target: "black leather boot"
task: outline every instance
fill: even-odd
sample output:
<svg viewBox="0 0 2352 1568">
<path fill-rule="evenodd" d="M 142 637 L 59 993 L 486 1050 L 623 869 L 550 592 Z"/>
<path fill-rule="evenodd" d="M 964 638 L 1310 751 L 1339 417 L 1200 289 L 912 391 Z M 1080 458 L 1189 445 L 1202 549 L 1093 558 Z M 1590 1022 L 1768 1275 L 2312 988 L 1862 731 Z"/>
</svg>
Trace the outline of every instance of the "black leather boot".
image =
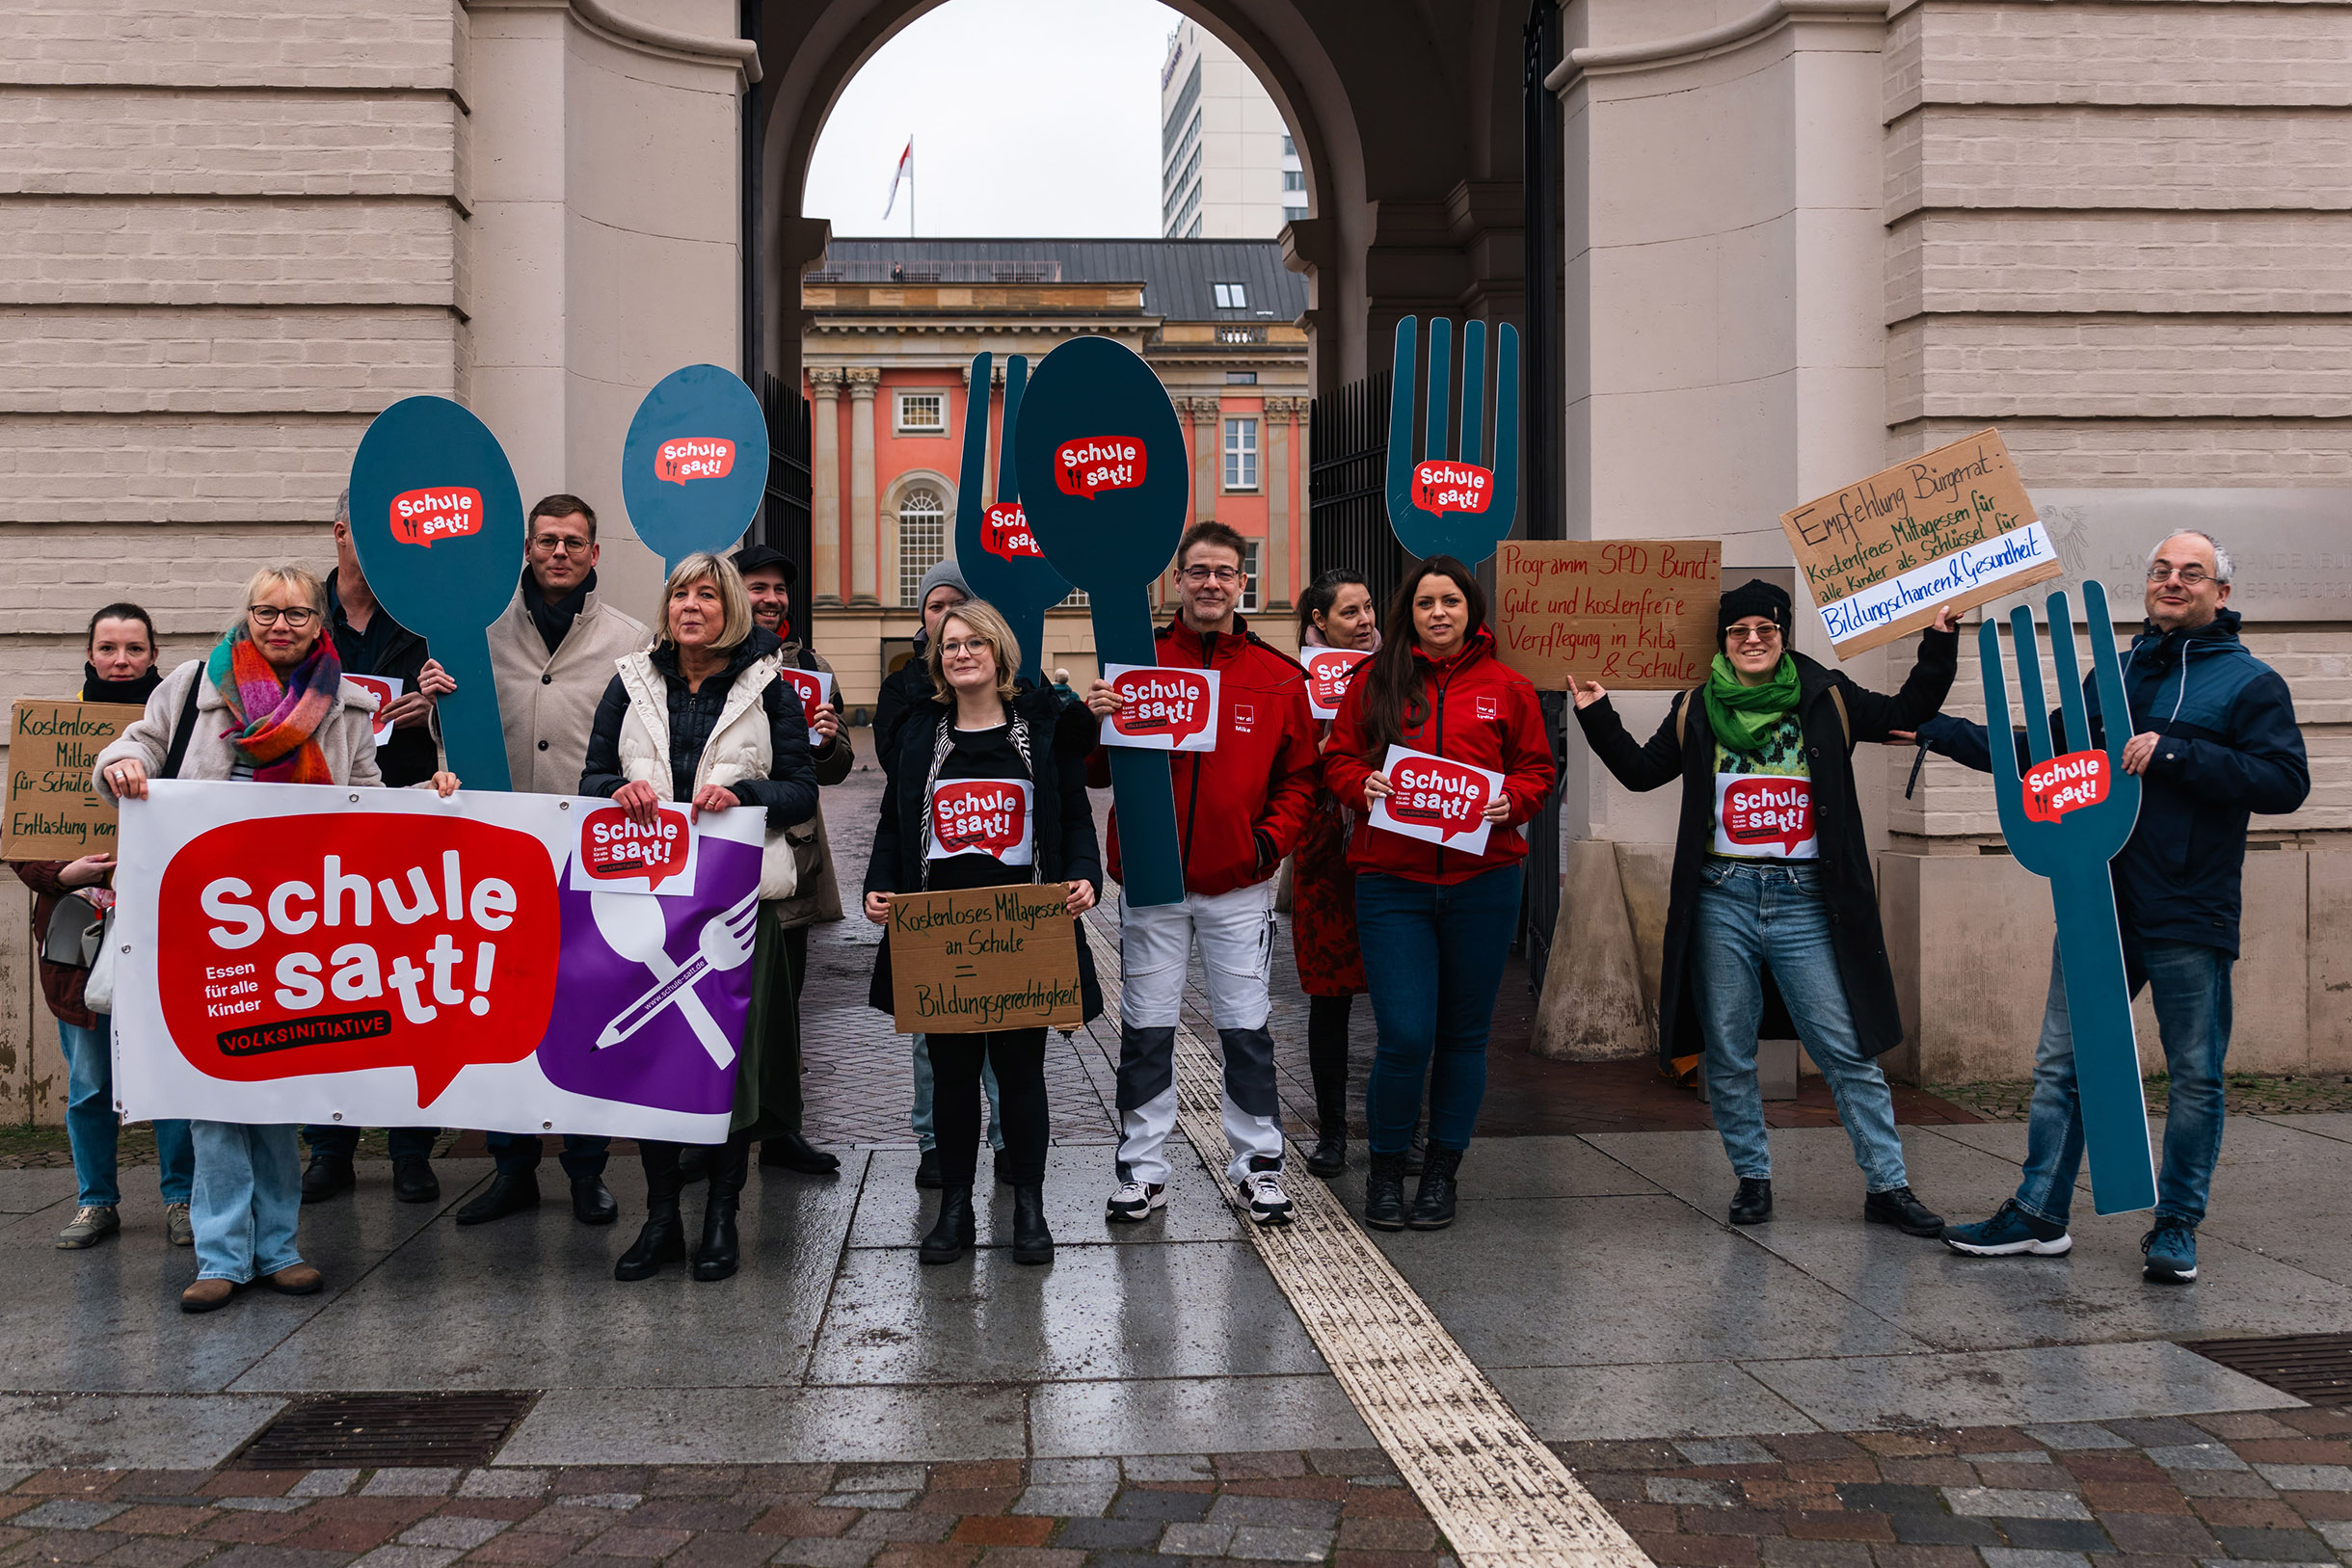
<svg viewBox="0 0 2352 1568">
<path fill-rule="evenodd" d="M 1769 1179 L 1741 1178 L 1728 1213 L 1729 1222 L 1734 1225 L 1752 1225 L 1770 1221 L 1773 1211 L 1772 1184 Z"/>
<path fill-rule="evenodd" d="M 1405 1155 L 1376 1153 L 1372 1154 L 1366 1188 L 1364 1218 L 1367 1225 L 1376 1230 L 1396 1231 L 1405 1228 L 1406 1214 L 1403 1186 L 1405 1170 Z"/>
<path fill-rule="evenodd" d="M 1013 1259 L 1019 1264 L 1045 1264 L 1054 1262 L 1055 1243 L 1045 1216 L 1041 1183 L 1014 1183 L 1013 1187 Z"/>
<path fill-rule="evenodd" d="M 1426 1139 L 1426 1127 L 1417 1121 L 1411 1134 L 1405 1157 L 1404 1174 L 1418 1176 L 1425 1171 L 1429 1151 Z"/>
<path fill-rule="evenodd" d="M 1449 1227 L 1456 1217 L 1457 1175 L 1464 1152 L 1432 1146 L 1429 1151 L 1407 1221 L 1409 1228 L 1422 1231 L 1439 1230 Z"/>
<path fill-rule="evenodd" d="M 740 1196 L 748 1178 L 751 1146 L 747 1138 L 733 1138 L 712 1153 L 703 1228 L 691 1273 L 696 1282 L 713 1282 L 734 1276 L 739 1266 L 739 1242 L 737 1220 Z"/>
<path fill-rule="evenodd" d="M 684 1261 L 685 1245 L 679 1205 L 679 1145 L 641 1141 L 640 1150 L 647 1180 L 647 1218 L 634 1244 L 615 1262 L 614 1279 L 625 1282 L 643 1280 L 658 1272 L 665 1264 Z"/>
<path fill-rule="evenodd" d="M 920 1261 L 924 1264 L 952 1262 L 962 1257 L 976 1242 L 976 1229 L 972 1186 L 968 1183 L 944 1188 L 936 1224 L 920 1244 Z"/>
<path fill-rule="evenodd" d="M 1317 1101 L 1318 1142 L 1305 1158 L 1306 1169 L 1317 1177 L 1328 1180 L 1340 1176 L 1346 1167 L 1348 1128 L 1347 1088 L 1349 1062 L 1344 1035 L 1336 1044 L 1310 1041 L 1309 1064 Z"/>
<path fill-rule="evenodd" d="M 764 1139 L 761 1146 L 759 1163 L 764 1166 L 781 1166 L 803 1174 L 826 1176 L 839 1174 L 841 1163 L 839 1157 L 814 1146 L 797 1130 L 788 1130 Z"/>
</svg>

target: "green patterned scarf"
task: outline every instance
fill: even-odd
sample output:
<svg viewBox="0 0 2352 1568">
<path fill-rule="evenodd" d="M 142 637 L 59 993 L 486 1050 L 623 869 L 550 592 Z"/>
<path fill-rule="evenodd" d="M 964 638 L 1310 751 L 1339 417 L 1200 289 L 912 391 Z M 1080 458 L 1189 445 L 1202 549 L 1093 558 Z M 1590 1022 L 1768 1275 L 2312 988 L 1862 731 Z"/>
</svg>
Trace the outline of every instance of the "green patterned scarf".
<svg viewBox="0 0 2352 1568">
<path fill-rule="evenodd" d="M 1784 652 L 1771 678 L 1759 686 L 1743 685 L 1727 655 L 1717 653 L 1705 690 L 1708 718 L 1716 739 L 1730 753 L 1750 753 L 1757 750 L 1766 734 L 1796 706 L 1800 694 L 1799 677 L 1792 657 Z"/>
</svg>

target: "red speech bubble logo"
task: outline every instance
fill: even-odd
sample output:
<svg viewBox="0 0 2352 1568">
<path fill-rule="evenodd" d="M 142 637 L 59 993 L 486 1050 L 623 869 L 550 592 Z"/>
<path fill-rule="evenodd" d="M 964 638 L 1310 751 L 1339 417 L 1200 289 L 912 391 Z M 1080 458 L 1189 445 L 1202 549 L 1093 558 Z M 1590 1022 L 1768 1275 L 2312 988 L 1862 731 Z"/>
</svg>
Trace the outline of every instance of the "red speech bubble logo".
<svg viewBox="0 0 2352 1568">
<path fill-rule="evenodd" d="M 1102 491 L 1137 488 L 1145 481 L 1147 466 L 1145 448 L 1140 440 L 1124 438 L 1093 438 L 1065 442 L 1056 449 L 1054 474 L 1060 492 L 1091 498 Z"/>
<path fill-rule="evenodd" d="M 827 684 L 821 672 L 807 671 L 794 668 L 779 670 L 779 677 L 798 694 L 805 722 L 813 727 L 819 712 L 826 704 Z"/>
<path fill-rule="evenodd" d="M 1155 668 L 1124 671 L 1111 682 L 1125 699 L 1112 717 L 1112 728 L 1123 736 L 1154 737 L 1166 736 L 1174 745 L 1204 731 L 1213 713 L 1210 684 L 1205 678 L 1185 671 Z"/>
<path fill-rule="evenodd" d="M 1311 705 L 1318 717 L 1334 717 L 1357 667 L 1371 656 L 1368 652 L 1352 650 L 1324 648 L 1310 650 L 1304 655 Z"/>
<path fill-rule="evenodd" d="M 1475 834 L 1482 825 L 1482 815 L 1489 800 L 1489 783 L 1482 771 L 1443 758 L 1412 758 L 1401 762 L 1395 770 L 1391 794 L 1387 799 L 1388 813 L 1397 820 L 1438 829 L 1443 838 Z"/>
<path fill-rule="evenodd" d="M 596 881 L 645 878 L 650 890 L 686 866 L 690 849 L 688 818 L 682 810 L 660 808 L 654 827 L 642 828 L 631 821 L 626 809 L 611 806 L 591 811 L 580 822 L 577 863 Z"/>
<path fill-rule="evenodd" d="M 2105 754 L 2095 750 L 2064 754 L 2032 766 L 2022 780 L 2025 811 L 2032 820 L 2056 823 L 2070 811 L 2098 804 L 2108 797 L 2112 763 Z"/>
<path fill-rule="evenodd" d="M 1043 552 L 1029 528 L 1023 508 L 1017 504 L 992 504 L 985 509 L 982 529 L 982 546 L 990 553 L 1005 560 L 1043 559 Z"/>
<path fill-rule="evenodd" d="M 1411 495 L 1415 505 L 1428 512 L 1485 513 L 1494 493 L 1492 470 L 1470 464 L 1454 461 L 1424 461 L 1415 466 Z"/>
<path fill-rule="evenodd" d="M 553 868 L 542 841 L 527 834 L 455 817 L 356 813 L 268 817 L 223 825 L 199 836 L 174 853 L 160 885 L 157 970 L 163 1015 L 174 1046 L 192 1066 L 212 1078 L 249 1082 L 392 1066 L 414 1070 L 419 1109 L 435 1102 L 466 1064 L 520 1061 L 537 1049 L 551 1011 L 561 930 Z"/>
<path fill-rule="evenodd" d="M 1777 843 L 1789 854 L 1814 837 L 1809 780 L 1765 776 L 1748 776 L 1726 784 L 1722 805 L 1722 821 L 1724 837 L 1734 843 L 1751 846 Z"/>
<path fill-rule="evenodd" d="M 396 541 L 427 548 L 440 540 L 480 534 L 484 525 L 484 505 L 479 492 L 469 487 L 411 490 L 394 497 L 389 507 L 389 528 Z"/>
<path fill-rule="evenodd" d="M 1022 789 L 1002 781 L 972 780 L 944 782 L 933 791 L 932 833 L 942 850 L 949 854 L 976 851 L 1002 858 L 1022 848 L 1028 840 L 1027 804 Z"/>
<path fill-rule="evenodd" d="M 692 480 L 724 477 L 732 471 L 735 450 L 734 441 L 718 438 L 681 438 L 663 441 L 655 451 L 655 467 L 657 480 L 684 485 Z"/>
</svg>

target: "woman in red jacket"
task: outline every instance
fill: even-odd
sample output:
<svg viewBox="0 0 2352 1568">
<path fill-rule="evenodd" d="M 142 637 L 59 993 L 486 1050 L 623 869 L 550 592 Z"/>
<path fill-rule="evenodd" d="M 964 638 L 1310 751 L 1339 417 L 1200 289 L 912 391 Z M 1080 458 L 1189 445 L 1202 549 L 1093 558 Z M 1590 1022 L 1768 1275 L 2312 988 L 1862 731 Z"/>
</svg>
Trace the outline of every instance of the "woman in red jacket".
<svg viewBox="0 0 2352 1568">
<path fill-rule="evenodd" d="M 1556 781 L 1554 762 L 1534 684 L 1495 657 L 1483 596 L 1469 567 L 1439 555 L 1424 562 L 1391 605 L 1388 641 L 1350 686 L 1325 753 L 1325 782 L 1338 800 L 1365 811 L 1352 835 L 1348 861 L 1357 873 L 1356 924 L 1379 1038 L 1368 1094 L 1371 1156 L 1364 1218 L 1376 1229 L 1443 1229 L 1454 1221 L 1458 1164 L 1475 1125 L 1485 1084 L 1485 1043 L 1520 901 L 1521 825 L 1534 817 Z M 1428 1159 L 1408 1215 L 1402 1194 L 1407 1144 L 1420 1110 L 1424 1073 L 1431 1076 Z M 1383 801 L 1402 821 L 1424 824 L 1434 839 L 1376 825 L 1371 814 Z M 1490 790 L 1447 761 L 1503 777 L 1500 790 Z"/>
</svg>

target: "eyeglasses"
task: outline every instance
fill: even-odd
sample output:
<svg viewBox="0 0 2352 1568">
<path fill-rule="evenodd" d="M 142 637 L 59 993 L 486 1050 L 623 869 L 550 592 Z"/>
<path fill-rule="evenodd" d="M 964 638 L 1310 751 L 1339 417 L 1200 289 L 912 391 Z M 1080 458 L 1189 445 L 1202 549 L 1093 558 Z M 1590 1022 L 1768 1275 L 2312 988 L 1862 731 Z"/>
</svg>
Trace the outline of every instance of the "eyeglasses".
<svg viewBox="0 0 2352 1568">
<path fill-rule="evenodd" d="M 2176 577 L 2183 587 L 2193 589 L 2211 579 L 2211 574 L 2197 566 L 2175 568 L 2161 563 L 2149 568 L 2146 575 L 2149 584 L 2161 584 Z"/>
<path fill-rule="evenodd" d="M 942 657 L 964 654 L 977 655 L 984 651 L 992 651 L 992 645 L 983 639 L 970 638 L 941 643 Z"/>
<path fill-rule="evenodd" d="M 309 625 L 320 613 L 314 609 L 306 607 L 281 607 L 262 604 L 253 604 L 248 607 L 249 616 L 258 625 L 265 626 L 275 625 L 282 619 L 290 628 L 299 629 Z"/>
<path fill-rule="evenodd" d="M 1757 627 L 1735 625 L 1726 628 L 1724 635 L 1730 642 L 1741 644 L 1751 642 L 1764 645 L 1777 640 L 1781 635 L 1779 626 L 1772 625 Z"/>
<path fill-rule="evenodd" d="M 590 542 L 583 538 L 548 533 L 542 533 L 535 536 L 531 542 L 534 547 L 547 554 L 571 553 L 586 553 L 591 547 Z"/>
<path fill-rule="evenodd" d="M 1179 574 L 1185 581 L 1195 584 L 1206 584 L 1212 582 L 1228 585 L 1241 581 L 1243 575 L 1238 569 L 1219 567 L 1195 567 L 1184 568 Z"/>
</svg>

